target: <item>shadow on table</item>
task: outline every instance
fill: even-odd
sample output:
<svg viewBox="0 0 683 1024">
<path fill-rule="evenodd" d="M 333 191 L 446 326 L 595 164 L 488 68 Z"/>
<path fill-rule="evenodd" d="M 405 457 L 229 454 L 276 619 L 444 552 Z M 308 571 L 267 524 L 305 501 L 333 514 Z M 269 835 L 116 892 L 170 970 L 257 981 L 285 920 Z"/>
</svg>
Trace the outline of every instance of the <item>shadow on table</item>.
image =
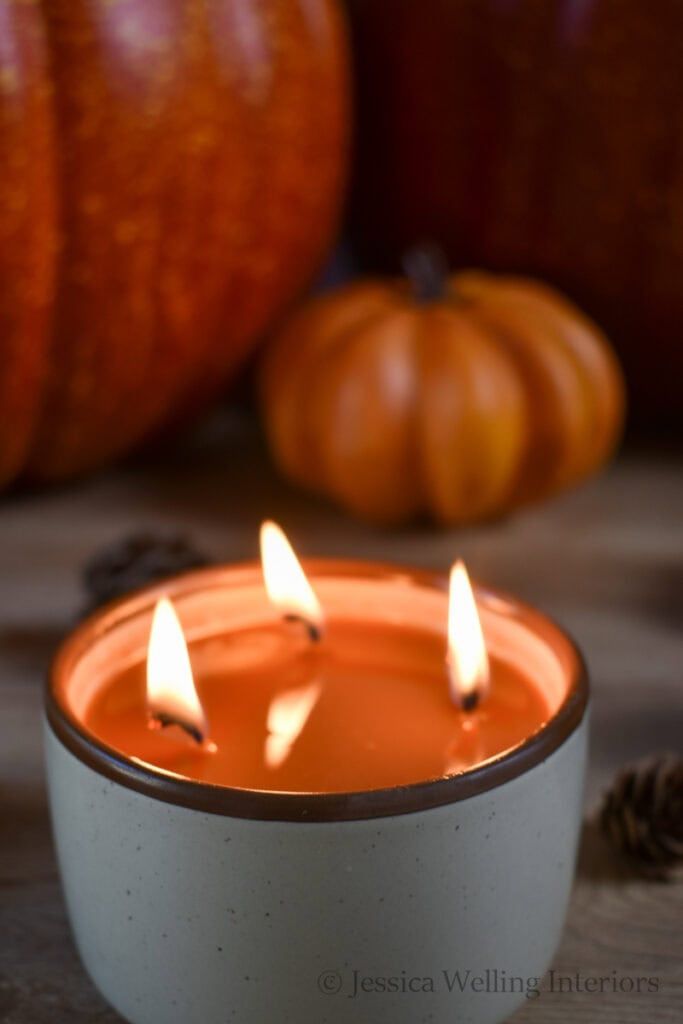
<svg viewBox="0 0 683 1024">
<path fill-rule="evenodd" d="M 594 817 L 584 822 L 580 843 L 577 866 L 577 875 L 583 880 L 595 883 L 618 885 L 647 880 L 625 857 L 621 857 L 609 844 L 601 830 L 598 822 Z M 657 884 L 658 880 L 653 878 L 653 884 Z"/>
</svg>

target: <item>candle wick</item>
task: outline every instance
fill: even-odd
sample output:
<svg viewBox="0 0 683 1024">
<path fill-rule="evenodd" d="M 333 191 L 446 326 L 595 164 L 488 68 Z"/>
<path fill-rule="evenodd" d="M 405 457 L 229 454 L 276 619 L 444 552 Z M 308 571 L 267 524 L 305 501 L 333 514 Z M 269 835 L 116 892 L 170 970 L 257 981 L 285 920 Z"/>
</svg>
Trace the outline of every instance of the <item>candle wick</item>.
<svg viewBox="0 0 683 1024">
<path fill-rule="evenodd" d="M 283 616 L 285 621 L 300 623 L 305 627 L 308 637 L 312 643 L 319 643 L 322 639 L 322 630 L 317 624 L 298 613 L 287 613 Z"/>
<path fill-rule="evenodd" d="M 461 709 L 466 712 L 469 713 L 476 709 L 480 700 L 480 695 L 477 689 L 461 696 Z"/>
<path fill-rule="evenodd" d="M 150 713 L 150 723 L 152 728 L 159 729 L 164 729 L 173 726 L 178 727 L 194 740 L 197 744 L 201 746 L 205 745 L 206 738 L 200 729 L 192 723 L 174 717 L 166 712 L 161 711 Z"/>
</svg>

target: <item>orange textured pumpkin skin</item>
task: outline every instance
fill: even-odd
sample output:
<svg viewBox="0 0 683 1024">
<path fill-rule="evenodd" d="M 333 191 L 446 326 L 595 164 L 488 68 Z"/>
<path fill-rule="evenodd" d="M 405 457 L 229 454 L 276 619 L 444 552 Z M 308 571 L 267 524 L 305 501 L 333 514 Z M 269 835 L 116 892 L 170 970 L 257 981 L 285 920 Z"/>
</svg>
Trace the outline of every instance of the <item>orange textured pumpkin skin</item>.
<svg viewBox="0 0 683 1024">
<path fill-rule="evenodd" d="M 334 0 L 264 0 L 263 4 L 196 0 L 0 0 L 0 139 L 4 159 L 0 171 L 0 393 L 0 483 L 21 476 L 45 481 L 80 473 L 111 459 L 217 396 L 257 338 L 312 275 L 334 230 L 343 183 L 347 134 L 347 74 L 344 30 Z"/>
<path fill-rule="evenodd" d="M 594 472 L 610 455 L 620 435 L 625 408 L 621 370 L 602 332 L 563 296 L 539 282 L 469 271 L 452 276 L 446 296 L 418 305 L 403 282 L 362 281 L 316 299 L 297 312 L 264 355 L 260 370 L 263 417 L 273 456 L 283 473 L 300 484 L 333 497 L 353 513 L 376 523 L 395 524 L 426 514 L 444 524 L 468 523 L 501 515 L 516 506 L 558 492 Z"/>
</svg>

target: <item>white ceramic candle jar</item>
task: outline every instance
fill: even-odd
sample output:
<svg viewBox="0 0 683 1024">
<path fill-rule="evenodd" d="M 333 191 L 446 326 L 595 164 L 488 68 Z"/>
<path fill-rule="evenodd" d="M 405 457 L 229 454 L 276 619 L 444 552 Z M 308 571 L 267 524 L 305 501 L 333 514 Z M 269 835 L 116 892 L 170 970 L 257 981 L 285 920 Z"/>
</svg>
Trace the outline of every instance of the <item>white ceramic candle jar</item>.
<svg viewBox="0 0 683 1024">
<path fill-rule="evenodd" d="M 476 591 L 488 650 L 502 652 L 544 690 L 554 711 L 546 725 L 518 746 L 464 773 L 403 786 L 359 792 L 286 793 L 236 789 L 191 781 L 118 754 L 94 738 L 83 725 L 85 708 L 116 667 L 144 658 L 153 607 L 162 594 L 171 596 L 190 641 L 238 628 L 263 612 L 262 583 L 258 566 L 206 569 L 141 592 L 98 613 L 74 631 L 57 654 L 47 692 L 46 754 L 51 808 L 60 869 L 75 940 L 86 968 L 106 999 L 133 1024 L 323 1024 L 403 1024 L 502 1021 L 523 1001 L 546 970 L 558 944 L 571 885 L 580 820 L 586 745 L 587 680 L 580 656 L 566 635 L 539 613 L 490 591 Z M 443 604 L 444 580 L 427 574 L 360 564 L 313 562 L 306 568 L 326 611 L 333 616 L 352 603 L 354 614 L 433 624 Z"/>
</svg>

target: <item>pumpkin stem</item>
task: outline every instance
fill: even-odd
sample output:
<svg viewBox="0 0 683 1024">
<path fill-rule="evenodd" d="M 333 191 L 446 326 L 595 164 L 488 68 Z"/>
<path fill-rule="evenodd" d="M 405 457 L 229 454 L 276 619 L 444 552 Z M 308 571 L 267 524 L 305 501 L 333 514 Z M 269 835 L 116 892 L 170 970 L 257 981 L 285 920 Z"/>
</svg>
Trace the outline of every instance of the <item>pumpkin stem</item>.
<svg viewBox="0 0 683 1024">
<path fill-rule="evenodd" d="M 422 243 L 408 249 L 403 256 L 402 263 L 404 271 L 412 285 L 414 297 L 418 302 L 425 303 L 434 301 L 444 297 L 449 289 L 449 267 L 447 258 L 442 248 L 434 243 Z"/>
</svg>

